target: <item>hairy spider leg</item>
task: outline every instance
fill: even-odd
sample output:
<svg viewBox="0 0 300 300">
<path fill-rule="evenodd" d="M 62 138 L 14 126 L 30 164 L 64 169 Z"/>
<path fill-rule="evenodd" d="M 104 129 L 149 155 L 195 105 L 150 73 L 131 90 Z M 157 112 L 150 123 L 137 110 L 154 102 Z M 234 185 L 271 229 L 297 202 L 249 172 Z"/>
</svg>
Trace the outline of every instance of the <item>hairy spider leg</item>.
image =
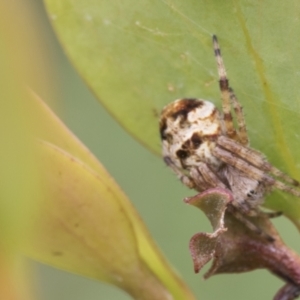
<svg viewBox="0 0 300 300">
<path fill-rule="evenodd" d="M 226 185 L 220 180 L 212 170 L 208 167 L 206 163 L 200 162 L 198 166 L 191 169 L 189 175 L 184 174 L 173 162 L 169 157 L 164 157 L 164 160 L 167 166 L 171 168 L 173 172 L 174 172 L 184 185 L 190 188 L 194 188 L 200 191 L 203 191 L 210 188 L 218 187 L 222 188 L 227 189 Z"/>
<path fill-rule="evenodd" d="M 208 178 L 204 178 L 203 170 L 201 167 L 200 169 L 197 167 L 192 167 L 190 171 L 190 176 L 195 184 L 196 188 L 195 189 L 200 192 L 210 189 L 216 186 L 216 182 L 213 182 L 211 177 L 209 180 Z"/>
<path fill-rule="evenodd" d="M 266 217 L 271 218 L 276 218 L 283 215 L 283 212 L 279 211 L 269 212 L 265 212 L 261 211 L 261 214 L 264 214 Z"/>
<path fill-rule="evenodd" d="M 262 170 L 271 174 L 281 179 L 290 184 L 295 186 L 299 186 L 300 184 L 298 181 L 288 176 L 288 175 L 276 168 L 267 161 L 265 159 L 262 154 L 253 149 L 242 146 L 238 143 L 224 136 L 220 136 L 217 141 L 218 144 L 228 151 L 236 153 L 238 156 L 244 159 L 248 162 Z"/>
<path fill-rule="evenodd" d="M 248 137 L 246 123 L 245 118 L 243 112 L 243 108 L 235 94 L 232 88 L 229 88 L 229 89 L 231 104 L 233 106 L 235 113 L 237 123 L 238 127 L 237 133 L 239 138 L 239 141 L 242 145 L 247 146 L 249 145 L 249 139 Z"/>
<path fill-rule="evenodd" d="M 260 182 L 264 182 L 268 185 L 272 186 L 278 189 L 286 192 L 298 197 L 300 197 L 300 191 L 279 181 L 268 175 L 264 172 L 230 152 L 217 146 L 213 151 L 214 155 L 225 163 L 230 165 L 247 174 L 251 178 L 256 180 Z"/>
<path fill-rule="evenodd" d="M 202 162 L 201 161 L 197 167 L 198 174 L 199 172 L 201 176 L 204 180 L 210 187 L 211 188 L 217 187 L 225 189 L 227 189 L 226 185 L 222 182 L 214 172 L 210 169 L 206 163 Z M 191 170 L 191 175 L 192 177 L 197 174 L 194 174 Z"/>
<path fill-rule="evenodd" d="M 192 189 L 196 187 L 195 182 L 181 171 L 173 162 L 170 158 L 170 157 L 167 156 L 163 158 L 167 166 L 171 168 L 173 172 L 174 172 L 184 185 L 185 185 Z"/>
<path fill-rule="evenodd" d="M 221 55 L 221 52 L 216 35 L 213 35 L 213 44 L 215 57 L 216 59 L 219 78 L 219 85 L 221 93 L 222 103 L 223 117 L 226 133 L 227 136 L 232 139 L 237 139 L 237 135 L 236 131 L 234 127 L 232 113 L 231 114 L 230 92 L 229 85 L 229 81 L 227 77 L 225 66 Z"/>
</svg>

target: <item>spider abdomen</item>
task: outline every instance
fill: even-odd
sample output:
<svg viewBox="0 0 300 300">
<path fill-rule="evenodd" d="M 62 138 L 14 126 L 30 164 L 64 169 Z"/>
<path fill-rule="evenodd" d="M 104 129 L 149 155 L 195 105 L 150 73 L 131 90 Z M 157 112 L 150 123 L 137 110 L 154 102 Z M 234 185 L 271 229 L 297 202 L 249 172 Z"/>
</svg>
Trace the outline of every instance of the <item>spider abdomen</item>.
<svg viewBox="0 0 300 300">
<path fill-rule="evenodd" d="M 199 163 L 204 162 L 209 164 L 214 168 L 218 168 L 222 163 L 212 154 L 212 150 L 215 146 L 217 137 L 222 133 L 220 119 L 220 113 L 213 103 L 199 99 L 179 99 L 169 104 L 163 109 L 160 120 L 160 131 L 162 140 L 163 152 L 163 156 L 171 159 L 172 163 L 178 167 L 187 170 L 198 165 Z"/>
</svg>

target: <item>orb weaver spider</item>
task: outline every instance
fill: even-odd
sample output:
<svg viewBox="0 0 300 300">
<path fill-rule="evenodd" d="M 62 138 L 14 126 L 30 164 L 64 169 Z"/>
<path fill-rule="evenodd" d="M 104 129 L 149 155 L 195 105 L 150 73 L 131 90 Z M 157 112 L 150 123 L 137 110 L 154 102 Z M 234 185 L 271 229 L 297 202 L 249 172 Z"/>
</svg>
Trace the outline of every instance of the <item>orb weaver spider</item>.
<svg viewBox="0 0 300 300">
<path fill-rule="evenodd" d="M 162 110 L 160 118 L 160 132 L 162 143 L 164 161 L 174 172 L 185 185 L 200 192 L 217 187 L 231 190 L 233 200 L 228 210 L 253 230 L 263 235 L 262 231 L 243 216 L 256 216 L 261 213 L 259 207 L 264 201 L 266 193 L 274 189 L 278 189 L 293 195 L 300 197 L 299 182 L 284 173 L 269 163 L 263 154 L 249 147 L 249 140 L 244 116 L 241 104 L 229 84 L 217 37 L 213 35 L 213 47 L 217 65 L 222 102 L 222 114 L 214 104 L 206 100 L 190 98 L 179 99 L 169 104 Z M 234 126 L 232 110 L 234 110 L 237 128 Z M 269 213 L 270 217 L 280 214 L 275 212 Z"/>
</svg>

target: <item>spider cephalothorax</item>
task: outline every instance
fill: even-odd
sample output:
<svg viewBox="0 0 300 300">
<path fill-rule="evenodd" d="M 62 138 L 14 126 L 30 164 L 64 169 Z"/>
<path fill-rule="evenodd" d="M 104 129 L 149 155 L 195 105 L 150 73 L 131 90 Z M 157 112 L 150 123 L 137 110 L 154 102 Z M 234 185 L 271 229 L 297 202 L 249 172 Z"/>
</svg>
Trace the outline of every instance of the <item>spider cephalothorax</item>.
<svg viewBox="0 0 300 300">
<path fill-rule="evenodd" d="M 222 114 L 211 102 L 200 99 L 179 99 L 167 105 L 162 111 L 160 119 L 160 131 L 162 142 L 164 160 L 172 169 L 184 184 L 201 192 L 210 188 L 219 187 L 231 190 L 234 199 L 232 206 L 243 214 L 250 215 L 256 215 L 259 210 L 259 205 L 263 204 L 265 194 L 273 188 L 276 188 L 300 197 L 300 190 L 295 188 L 299 183 L 271 165 L 262 154 L 248 146 L 249 142 L 242 108 L 232 89 L 230 88 L 216 35 L 213 40 L 215 56 L 217 61 L 220 87 L 222 99 Z M 232 108 L 235 113 L 237 128 L 235 128 L 233 123 Z"/>
</svg>

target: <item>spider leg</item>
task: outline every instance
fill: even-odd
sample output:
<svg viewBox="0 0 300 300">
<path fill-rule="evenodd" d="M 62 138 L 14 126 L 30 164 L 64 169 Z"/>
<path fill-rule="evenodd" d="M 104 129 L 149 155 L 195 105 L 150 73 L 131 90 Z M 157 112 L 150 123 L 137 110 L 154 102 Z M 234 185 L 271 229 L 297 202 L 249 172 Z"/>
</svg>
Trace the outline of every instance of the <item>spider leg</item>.
<svg viewBox="0 0 300 300">
<path fill-rule="evenodd" d="M 208 188 L 221 187 L 219 188 L 227 189 L 226 185 L 222 182 L 214 172 L 208 167 L 206 163 L 200 162 L 198 166 L 193 170 L 191 170 L 191 174 L 192 178 L 196 181 L 197 175 L 197 173 L 199 177 L 199 173 L 204 181 Z"/>
<path fill-rule="evenodd" d="M 283 215 L 283 212 L 279 211 L 276 211 L 272 212 L 260 212 L 265 215 L 269 218 L 275 218 Z"/>
<path fill-rule="evenodd" d="M 249 220 L 234 207 L 232 205 L 228 205 L 228 211 L 238 220 L 243 224 L 250 230 L 254 232 L 255 234 L 259 235 L 263 238 L 270 242 L 274 242 L 275 240 L 274 238 L 265 232 L 264 231 Z"/>
<path fill-rule="evenodd" d="M 262 155 L 255 150 L 245 147 L 241 145 L 235 141 L 228 138 L 224 136 L 220 136 L 216 142 L 225 149 L 229 151 L 237 154 L 237 155 L 258 168 L 275 176 L 282 179 L 286 182 L 291 184 L 295 186 L 299 186 L 300 184 L 298 181 L 290 177 L 286 174 L 273 166 L 267 161 L 265 159 Z"/>
<path fill-rule="evenodd" d="M 216 185 L 211 183 L 213 182 L 207 182 L 209 181 L 205 180 L 202 173 L 198 167 L 192 167 L 189 174 L 195 184 L 195 189 L 201 192 L 212 188 Z"/>
<path fill-rule="evenodd" d="M 163 158 L 168 167 L 169 166 L 181 181 L 183 184 L 192 189 L 193 188 L 201 192 L 210 188 L 217 187 L 227 189 L 224 183 L 216 176 L 214 172 L 210 170 L 208 166 L 204 163 L 199 162 L 199 166 L 195 167 L 190 170 L 190 176 L 184 174 L 181 169 L 176 166 L 170 158 L 167 156 Z"/>
<path fill-rule="evenodd" d="M 163 158 L 167 166 L 169 166 L 172 170 L 177 176 L 181 181 L 183 184 L 192 189 L 193 187 L 194 189 L 196 185 L 194 181 L 182 172 L 173 162 L 170 157 L 167 156 Z"/>
<path fill-rule="evenodd" d="M 247 132 L 246 124 L 243 112 L 243 109 L 234 92 L 232 88 L 229 88 L 231 103 L 234 109 L 236 117 L 238 128 L 238 132 L 237 132 L 239 139 L 240 143 L 245 146 L 248 146 L 249 144 L 249 140 Z"/>
<path fill-rule="evenodd" d="M 225 66 L 221 55 L 221 51 L 218 42 L 217 38 L 214 34 L 213 37 L 213 44 L 215 56 L 217 64 L 219 79 L 219 83 L 221 94 L 222 102 L 223 116 L 226 133 L 227 136 L 232 139 L 237 139 L 237 134 L 235 128 L 234 129 L 233 118 L 231 112 L 230 94 L 229 83 L 226 72 Z"/>
<path fill-rule="evenodd" d="M 246 161 L 242 159 L 230 152 L 226 150 L 216 146 L 213 150 L 213 154 L 218 158 L 227 164 L 228 164 L 247 174 L 251 178 L 256 180 L 259 182 L 263 182 L 268 185 L 291 194 L 295 196 L 300 197 L 300 191 L 277 180 L 268 175 L 264 172 L 250 164 Z"/>
</svg>

